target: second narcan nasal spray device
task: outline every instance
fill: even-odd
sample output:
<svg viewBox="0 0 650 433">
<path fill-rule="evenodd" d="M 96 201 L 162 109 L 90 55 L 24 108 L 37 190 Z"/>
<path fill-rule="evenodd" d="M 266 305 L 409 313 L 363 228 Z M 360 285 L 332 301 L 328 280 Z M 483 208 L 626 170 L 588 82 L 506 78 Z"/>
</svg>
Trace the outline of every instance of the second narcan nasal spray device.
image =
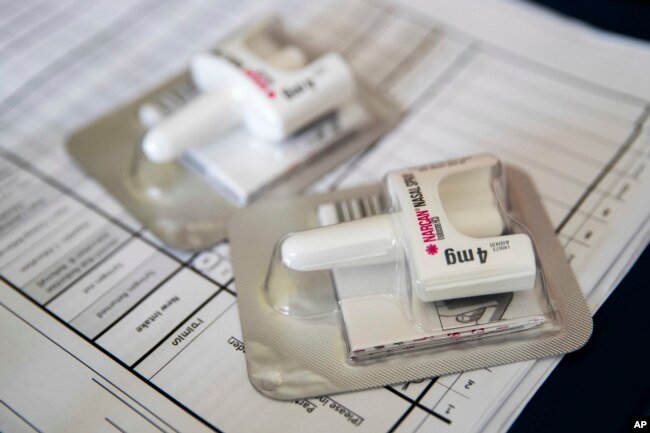
<svg viewBox="0 0 650 433">
<path fill-rule="evenodd" d="M 303 37 L 286 30 L 278 17 L 266 16 L 247 23 L 226 36 L 214 49 L 191 56 L 188 70 L 74 133 L 68 141 L 68 149 L 73 158 L 111 193 L 148 229 L 169 246 L 185 250 L 200 250 L 225 239 L 225 221 L 238 208 L 246 206 L 263 196 L 286 196 L 300 191 L 369 147 L 398 121 L 401 113 L 397 105 L 357 76 L 346 58 L 320 41 Z"/>
<path fill-rule="evenodd" d="M 258 25 L 226 40 L 218 49 L 193 57 L 190 67 L 192 79 L 199 92 L 198 96 L 152 126 L 143 137 L 143 151 L 150 160 L 161 163 L 170 161 L 181 156 L 185 150 L 211 144 L 218 144 L 218 139 L 237 126 L 241 126 L 254 137 L 273 143 L 279 142 L 327 114 L 335 112 L 354 100 L 356 93 L 356 78 L 346 60 L 339 53 L 331 52 L 312 60 L 300 47 L 278 37 L 272 26 L 278 23 L 270 18 Z"/>
<path fill-rule="evenodd" d="M 259 204 L 238 213 L 230 224 L 231 255 L 237 280 L 239 306 L 249 377 L 256 389 L 273 398 L 294 399 L 410 381 L 577 350 L 588 338 L 592 328 L 587 306 L 534 187 L 526 174 L 490 155 L 478 155 L 389 172 L 382 184 Z"/>
</svg>

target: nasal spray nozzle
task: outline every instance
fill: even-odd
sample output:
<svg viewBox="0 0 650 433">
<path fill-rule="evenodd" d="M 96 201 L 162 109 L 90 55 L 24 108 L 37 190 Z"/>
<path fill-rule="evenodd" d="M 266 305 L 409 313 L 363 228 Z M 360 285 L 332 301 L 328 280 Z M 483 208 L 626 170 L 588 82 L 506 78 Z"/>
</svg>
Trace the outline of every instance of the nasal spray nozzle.
<svg viewBox="0 0 650 433">
<path fill-rule="evenodd" d="M 187 149 L 207 144 L 241 123 L 253 136 L 274 142 L 279 141 L 351 101 L 357 91 L 354 76 L 346 61 L 338 53 L 329 53 L 309 62 L 305 53 L 301 49 L 282 40 L 277 19 L 269 18 L 253 28 L 226 41 L 218 51 L 198 55 L 192 60 L 190 68 L 193 81 L 201 93 L 177 111 L 152 126 L 143 138 L 142 146 L 144 153 L 151 161 L 161 163 L 168 162 L 178 157 Z"/>
<path fill-rule="evenodd" d="M 419 300 L 432 301 L 532 289 L 535 285 L 536 263 L 532 242 L 526 234 L 503 234 L 506 226 L 493 186 L 494 172 L 502 169 L 499 160 L 488 154 L 448 163 L 392 172 L 385 177 L 386 188 L 395 212 L 295 233 L 285 239 L 281 247 L 283 261 L 289 268 L 300 271 L 318 270 L 383 263 L 399 260 L 400 250 L 404 249 L 412 282 Z"/>
</svg>

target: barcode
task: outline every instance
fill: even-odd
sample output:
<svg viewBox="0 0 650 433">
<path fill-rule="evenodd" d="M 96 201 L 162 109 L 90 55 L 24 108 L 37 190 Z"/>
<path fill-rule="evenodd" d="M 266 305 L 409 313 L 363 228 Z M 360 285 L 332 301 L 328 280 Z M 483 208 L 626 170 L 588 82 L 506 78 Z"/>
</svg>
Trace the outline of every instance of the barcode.
<svg viewBox="0 0 650 433">
<path fill-rule="evenodd" d="M 324 203 L 319 206 L 317 211 L 319 221 L 321 225 L 328 225 L 355 220 L 362 218 L 381 214 L 385 213 L 387 208 L 385 199 L 382 193 L 363 197 L 358 197 L 332 202 Z"/>
</svg>

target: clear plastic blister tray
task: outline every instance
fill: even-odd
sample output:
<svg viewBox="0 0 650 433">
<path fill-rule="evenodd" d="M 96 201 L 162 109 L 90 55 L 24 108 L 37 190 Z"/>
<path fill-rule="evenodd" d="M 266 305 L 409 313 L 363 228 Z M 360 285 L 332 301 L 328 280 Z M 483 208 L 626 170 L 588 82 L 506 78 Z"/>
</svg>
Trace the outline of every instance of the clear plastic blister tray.
<svg viewBox="0 0 650 433">
<path fill-rule="evenodd" d="M 225 238 L 225 222 L 236 209 L 262 197 L 286 196 L 301 191 L 322 176 L 369 147 L 399 120 L 401 112 L 394 103 L 357 80 L 354 102 L 311 121 L 280 142 L 272 142 L 247 133 L 245 126 L 234 127 L 208 145 L 188 151 L 183 158 L 163 163 L 151 162 L 143 151 L 143 138 L 156 123 L 196 100 L 201 95 L 195 84 L 196 77 L 185 71 L 123 106 L 103 116 L 71 135 L 67 143 L 68 152 L 83 169 L 93 177 L 147 228 L 166 244 L 178 249 L 195 250 L 206 248 Z M 277 19 L 268 17 L 259 20 L 226 38 L 213 52 L 202 57 L 219 56 L 245 73 L 253 74 L 245 78 L 271 92 L 273 84 L 261 83 L 263 76 L 246 69 L 246 63 L 261 65 L 267 60 L 261 53 L 270 45 L 290 42 L 288 54 L 277 62 L 289 62 L 297 46 L 306 57 L 306 70 L 331 55 L 316 51 L 285 31 Z M 235 58 L 237 48 L 241 51 L 243 62 Z M 293 68 L 287 68 L 285 75 L 292 73 Z"/>
<path fill-rule="evenodd" d="M 231 252 L 238 286 L 240 314 L 250 380 L 262 393 L 274 398 L 291 399 L 379 386 L 568 352 L 581 347 L 591 333 L 591 321 L 587 306 L 530 179 L 518 169 L 503 166 L 487 155 L 396 172 L 388 176 L 384 187 L 374 186 L 265 204 L 241 211 L 230 225 Z M 416 230 L 411 234 L 398 225 L 412 222 Z M 335 231 L 307 231 L 324 226 Z M 418 173 L 435 173 L 437 178 L 423 177 Z M 418 253 L 426 266 L 416 264 Z M 393 190 L 402 183 L 404 190 Z M 298 243 L 289 240 L 301 236 Z"/>
</svg>

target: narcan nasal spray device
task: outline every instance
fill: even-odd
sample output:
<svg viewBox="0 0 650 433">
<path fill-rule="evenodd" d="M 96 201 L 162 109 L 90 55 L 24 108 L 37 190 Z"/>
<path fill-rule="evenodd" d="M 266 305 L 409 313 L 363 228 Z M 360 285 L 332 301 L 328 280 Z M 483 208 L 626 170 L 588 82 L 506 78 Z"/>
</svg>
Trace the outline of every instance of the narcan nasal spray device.
<svg viewBox="0 0 650 433">
<path fill-rule="evenodd" d="M 490 155 L 481 155 L 447 163 L 391 172 L 386 177 L 385 182 L 392 208 L 391 213 L 295 233 L 282 242 L 281 251 L 284 264 L 293 270 L 310 271 L 383 263 L 399 260 L 401 250 L 405 255 L 415 293 L 421 301 L 433 301 L 533 289 L 537 270 L 534 248 L 530 238 L 526 233 L 503 234 L 507 226 L 493 184 L 494 174 L 502 169 L 498 159 Z"/>
<path fill-rule="evenodd" d="M 192 61 L 190 68 L 192 80 L 201 93 L 169 116 L 161 119 L 148 129 L 141 144 L 145 155 L 153 162 L 164 163 L 176 159 L 187 149 L 207 144 L 238 125 L 242 125 L 255 137 L 273 142 L 279 142 L 313 122 L 350 102 L 356 94 L 356 83 L 352 70 L 340 54 L 332 52 L 323 55 L 309 62 L 304 51 L 281 38 L 273 29 L 278 20 L 272 17 L 262 21 L 249 31 L 228 40 L 217 50 L 196 56 Z"/>
</svg>

